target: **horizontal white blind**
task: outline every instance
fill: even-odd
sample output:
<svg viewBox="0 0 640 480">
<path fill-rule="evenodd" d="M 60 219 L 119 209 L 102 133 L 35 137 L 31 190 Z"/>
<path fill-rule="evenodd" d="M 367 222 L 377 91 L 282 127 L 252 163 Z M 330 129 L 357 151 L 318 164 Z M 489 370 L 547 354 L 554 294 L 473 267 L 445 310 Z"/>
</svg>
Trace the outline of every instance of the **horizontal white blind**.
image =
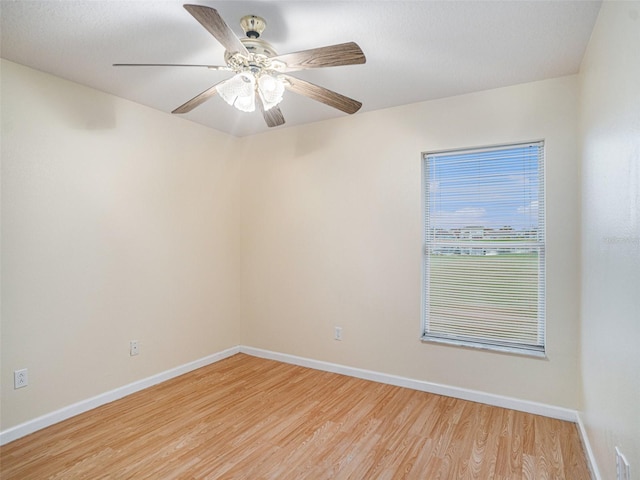
<svg viewBox="0 0 640 480">
<path fill-rule="evenodd" d="M 545 266 L 544 177 L 544 142 L 538 142 L 493 148 L 426 154 L 424 158 L 425 212 L 425 265 L 424 339 L 521 352 L 543 353 L 545 341 Z"/>
</svg>

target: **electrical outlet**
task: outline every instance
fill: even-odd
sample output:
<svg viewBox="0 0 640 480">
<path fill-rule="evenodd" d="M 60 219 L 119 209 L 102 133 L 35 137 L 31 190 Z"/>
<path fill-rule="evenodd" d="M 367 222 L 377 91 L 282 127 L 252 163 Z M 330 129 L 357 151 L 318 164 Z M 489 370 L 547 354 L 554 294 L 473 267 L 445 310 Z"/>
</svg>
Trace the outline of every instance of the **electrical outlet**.
<svg viewBox="0 0 640 480">
<path fill-rule="evenodd" d="M 616 480 L 631 480 L 630 469 L 630 465 L 625 457 L 621 452 L 618 447 L 615 447 L 616 457 L 616 474 L 617 472 Z"/>
<path fill-rule="evenodd" d="M 340 327 L 336 326 L 334 330 L 334 339 L 338 341 L 341 341 L 342 339 L 342 327 Z"/>
<path fill-rule="evenodd" d="M 22 370 L 18 370 L 14 371 L 14 389 L 22 388 L 28 386 L 28 369 L 20 369 Z"/>
<path fill-rule="evenodd" d="M 130 356 L 134 356 L 139 354 L 139 343 L 137 340 L 133 340 L 131 341 L 130 342 Z"/>
</svg>

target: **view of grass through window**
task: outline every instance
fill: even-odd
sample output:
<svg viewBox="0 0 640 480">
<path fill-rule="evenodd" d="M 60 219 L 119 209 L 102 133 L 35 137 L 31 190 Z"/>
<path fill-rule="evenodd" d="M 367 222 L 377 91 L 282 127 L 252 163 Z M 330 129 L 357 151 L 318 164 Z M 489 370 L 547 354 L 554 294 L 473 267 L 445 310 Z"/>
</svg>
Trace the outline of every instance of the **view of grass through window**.
<svg viewBox="0 0 640 480">
<path fill-rule="evenodd" d="M 424 156 L 425 209 L 425 266 L 424 339 L 492 348 L 531 352 L 544 352 L 545 309 L 544 304 L 544 239 L 543 142 L 493 148 L 428 154 Z"/>
</svg>

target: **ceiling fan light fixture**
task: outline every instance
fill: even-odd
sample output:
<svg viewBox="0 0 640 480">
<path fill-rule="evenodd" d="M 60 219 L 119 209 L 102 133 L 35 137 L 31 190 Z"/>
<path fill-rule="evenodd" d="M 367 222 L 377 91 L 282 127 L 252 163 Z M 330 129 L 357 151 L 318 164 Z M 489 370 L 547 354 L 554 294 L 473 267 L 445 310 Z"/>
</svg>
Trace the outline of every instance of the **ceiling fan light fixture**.
<svg viewBox="0 0 640 480">
<path fill-rule="evenodd" d="M 255 111 L 255 96 L 257 91 L 260 96 L 265 111 L 277 105 L 282 101 L 285 88 L 283 80 L 276 76 L 265 73 L 260 74 L 257 78 L 252 72 L 246 71 L 237 74 L 233 77 L 219 85 L 217 88 L 219 94 L 225 102 L 243 112 L 251 112 Z"/>
<path fill-rule="evenodd" d="M 218 86 L 217 90 L 220 96 L 229 104 L 244 112 L 253 112 L 255 109 L 255 91 L 256 79 L 251 73 L 243 72 L 236 75 L 230 79 Z"/>
<path fill-rule="evenodd" d="M 277 105 L 282 101 L 285 88 L 284 84 L 281 78 L 267 74 L 262 74 L 258 80 L 258 90 L 264 106 L 264 110 L 266 111 Z"/>
</svg>

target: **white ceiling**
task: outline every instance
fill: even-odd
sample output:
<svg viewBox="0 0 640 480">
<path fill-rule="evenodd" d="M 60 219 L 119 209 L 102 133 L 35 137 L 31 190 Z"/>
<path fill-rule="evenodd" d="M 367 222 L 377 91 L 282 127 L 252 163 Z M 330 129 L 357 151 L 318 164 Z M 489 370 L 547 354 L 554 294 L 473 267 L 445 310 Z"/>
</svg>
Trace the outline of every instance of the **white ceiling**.
<svg viewBox="0 0 640 480">
<path fill-rule="evenodd" d="M 367 64 L 295 72 L 300 77 L 363 102 L 362 112 L 577 73 L 600 7 L 600 1 L 579 0 L 425 1 L 237 1 L 43 0 L 1 0 L 1 57 L 167 112 L 172 110 L 219 81 L 230 76 L 230 72 L 174 67 L 112 67 L 113 63 L 197 63 L 223 65 L 223 47 L 182 7 L 182 3 L 197 3 L 215 8 L 238 35 L 243 36 L 238 20 L 247 13 L 263 16 L 268 24 L 262 38 L 271 43 L 279 54 L 350 41 L 358 42 L 367 57 Z M 240 113 L 217 96 L 184 116 L 188 119 L 240 137 L 268 130 L 260 113 Z M 279 128 L 343 116 L 342 112 L 287 91 L 281 107 L 287 123 Z"/>
</svg>

